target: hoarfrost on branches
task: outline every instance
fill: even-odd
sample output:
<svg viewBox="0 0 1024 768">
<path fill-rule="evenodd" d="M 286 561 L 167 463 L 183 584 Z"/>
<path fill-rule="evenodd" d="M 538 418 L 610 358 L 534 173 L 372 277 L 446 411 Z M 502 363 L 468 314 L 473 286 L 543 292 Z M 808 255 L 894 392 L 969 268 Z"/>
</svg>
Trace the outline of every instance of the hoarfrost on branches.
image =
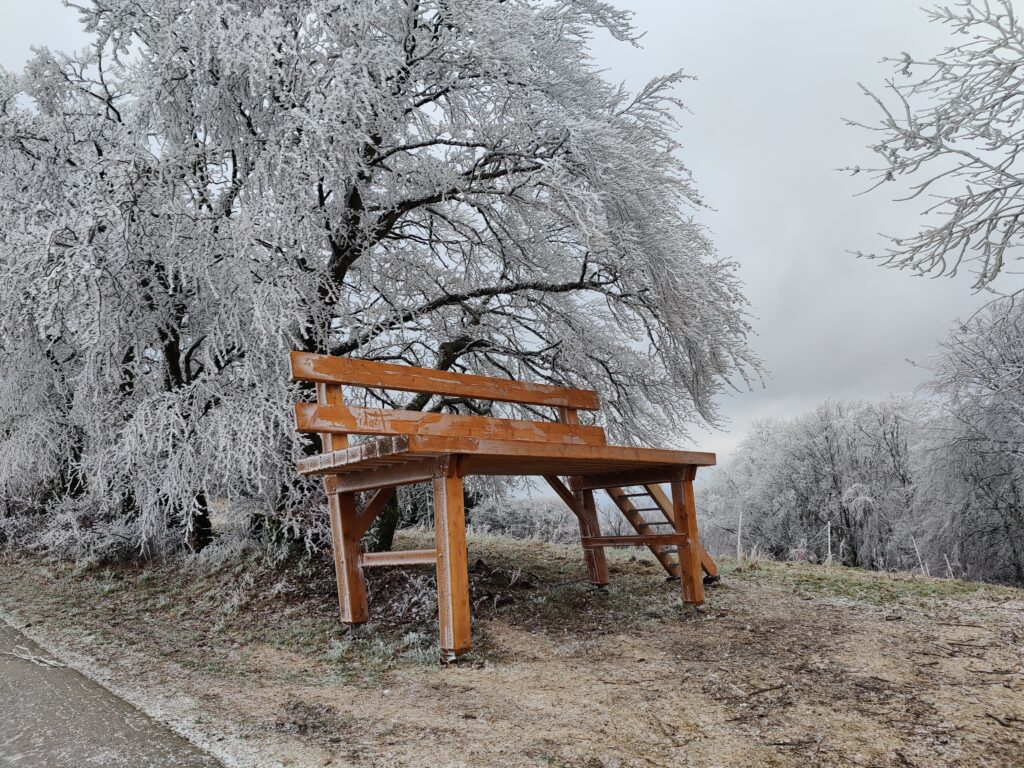
<svg viewBox="0 0 1024 768">
<path fill-rule="evenodd" d="M 703 531 L 711 546 L 730 551 L 734 548 L 742 513 L 742 549 L 757 548 L 782 560 L 799 552 L 803 558 L 825 562 L 830 544 L 834 562 L 880 569 L 919 569 L 934 575 L 1024 583 L 1024 348 L 1024 308 L 1018 298 L 1003 298 L 951 331 L 929 368 L 931 376 L 921 398 L 898 397 L 876 402 L 829 402 L 800 417 L 757 424 L 731 460 L 713 473 L 700 498 L 707 520 Z"/>
<path fill-rule="evenodd" d="M 868 171 L 875 180 L 872 189 L 906 176 L 912 185 L 907 199 L 922 201 L 926 224 L 916 233 L 897 236 L 884 254 L 868 254 L 895 267 L 936 274 L 955 274 L 963 267 L 974 273 L 974 287 L 1008 293 L 996 283 L 998 276 L 1013 272 L 1014 251 L 1024 244 L 1024 169 L 1020 157 L 1024 144 L 1024 33 L 1011 0 L 970 0 L 951 7 L 939 6 L 927 11 L 930 21 L 948 26 L 956 42 L 937 55 L 921 59 L 906 53 L 893 61 L 897 72 L 882 95 L 865 89 L 883 113 L 880 124 L 864 127 L 879 133 L 872 148 L 882 161 L 874 168 L 848 168 L 852 172 Z"/>
<path fill-rule="evenodd" d="M 746 342 L 749 329 L 734 265 L 721 259 L 691 213 L 702 204 L 675 144 L 678 74 L 657 78 L 633 95 L 601 78 L 587 52 L 588 38 L 602 31 L 635 43 L 628 15 L 603 2 L 304 0 L 283 5 L 262 0 L 228 5 L 210 0 L 102 0 L 80 10 L 94 44 L 74 55 L 38 50 L 22 75 L 0 72 L 0 277 L 0 526 L 0 537 L 86 556 L 120 550 L 149 552 L 207 540 L 211 500 L 260 500 L 279 531 L 315 542 L 323 527 L 321 490 L 295 477 L 294 461 L 306 447 L 293 436 L 288 404 L 303 395 L 287 382 L 286 355 L 291 348 L 597 388 L 613 436 L 648 441 L 685 435 L 687 424 L 716 420 L 715 395 L 759 370 Z M 404 407 L 504 414 L 508 409 L 483 403 L 352 392 L 349 397 Z"/>
</svg>

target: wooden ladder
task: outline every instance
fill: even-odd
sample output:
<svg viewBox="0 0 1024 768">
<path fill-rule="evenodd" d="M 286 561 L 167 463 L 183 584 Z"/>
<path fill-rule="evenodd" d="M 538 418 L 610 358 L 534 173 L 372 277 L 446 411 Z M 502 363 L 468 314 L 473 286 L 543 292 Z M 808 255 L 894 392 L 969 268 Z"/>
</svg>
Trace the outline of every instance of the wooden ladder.
<svg viewBox="0 0 1024 768">
<path fill-rule="evenodd" d="M 669 531 L 678 533 L 672 520 L 672 502 L 658 484 L 646 484 L 621 487 L 610 487 L 605 490 L 630 524 L 639 535 L 655 535 Z M 661 544 L 648 544 L 647 546 L 671 578 L 680 578 L 678 546 Z M 696 543 L 706 584 L 718 581 L 718 573 L 716 565 L 699 542 Z M 649 512 L 658 512 L 661 519 L 650 519 L 644 515 Z M 637 506 L 635 499 L 643 506 Z"/>
</svg>

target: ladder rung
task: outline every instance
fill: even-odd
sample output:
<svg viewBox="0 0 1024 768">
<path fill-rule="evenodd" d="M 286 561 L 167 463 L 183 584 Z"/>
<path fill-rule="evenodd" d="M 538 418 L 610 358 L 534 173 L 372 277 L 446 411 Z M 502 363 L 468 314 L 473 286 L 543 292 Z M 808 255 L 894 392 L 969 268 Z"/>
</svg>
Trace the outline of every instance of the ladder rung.
<svg viewBox="0 0 1024 768">
<path fill-rule="evenodd" d="M 640 512 L 653 511 L 661 511 L 659 507 L 654 507 L 644 508 L 634 507 L 634 511 Z"/>
<path fill-rule="evenodd" d="M 646 492 L 634 493 L 624 493 L 619 495 L 620 498 L 628 498 L 648 496 L 650 495 Z"/>
<path fill-rule="evenodd" d="M 645 521 L 644 525 L 651 526 L 674 526 L 673 522 L 667 521 Z"/>
<path fill-rule="evenodd" d="M 641 534 L 639 535 L 603 536 L 589 537 L 581 537 L 581 542 L 584 547 L 648 546 L 663 546 L 677 544 L 683 537 L 678 534 Z"/>
</svg>

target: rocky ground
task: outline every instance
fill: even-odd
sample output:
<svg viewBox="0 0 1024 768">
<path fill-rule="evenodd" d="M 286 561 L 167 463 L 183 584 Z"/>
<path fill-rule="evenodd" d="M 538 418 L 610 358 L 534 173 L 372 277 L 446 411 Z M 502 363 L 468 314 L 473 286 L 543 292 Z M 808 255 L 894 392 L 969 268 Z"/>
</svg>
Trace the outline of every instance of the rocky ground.
<svg viewBox="0 0 1024 768">
<path fill-rule="evenodd" d="M 349 633 L 337 622 L 332 568 L 327 560 L 281 559 L 225 542 L 201 556 L 160 564 L 84 568 L 25 558 L 0 559 L 0 612 L 59 658 L 70 662 L 233 766 L 622 766 L 1024 766 L 1024 591 L 957 581 L 792 564 L 722 562 L 723 578 L 701 611 L 686 610 L 652 558 L 625 550 L 611 553 L 613 584 L 607 595 L 588 589 L 579 549 L 477 536 L 470 541 L 475 651 L 455 668 L 438 666 L 432 571 L 427 567 L 374 570 L 370 576 L 371 625 Z M 408 533 L 399 546 L 423 547 L 426 534 Z"/>
</svg>

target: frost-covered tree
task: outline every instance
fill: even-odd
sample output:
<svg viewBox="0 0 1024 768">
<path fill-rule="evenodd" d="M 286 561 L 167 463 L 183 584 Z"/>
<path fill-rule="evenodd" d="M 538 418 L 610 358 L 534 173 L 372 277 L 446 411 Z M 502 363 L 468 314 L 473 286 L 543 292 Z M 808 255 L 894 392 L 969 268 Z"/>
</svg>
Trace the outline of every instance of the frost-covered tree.
<svg viewBox="0 0 1024 768">
<path fill-rule="evenodd" d="M 1024 584 L 1024 308 L 1012 299 L 1002 299 L 952 332 L 930 365 L 932 374 L 926 398 L 894 397 L 882 401 L 828 402 L 803 415 L 756 424 L 727 463 L 711 472 L 701 492 L 704 542 L 717 551 L 732 552 L 740 535 L 743 552 L 755 548 L 773 558 L 826 561 L 830 540 L 833 562 L 870 568 L 920 570 L 930 574 Z"/>
<path fill-rule="evenodd" d="M 994 303 L 950 334 L 933 364 L 931 387 L 941 408 L 932 425 L 921 478 L 922 500 L 935 523 L 931 528 L 931 546 L 972 577 L 1024 583 L 1024 309 L 1019 300 L 1005 299 Z"/>
<path fill-rule="evenodd" d="M 876 188 L 905 177 L 912 187 L 906 199 L 922 201 L 924 224 L 917 233 L 900 233 L 883 254 L 868 254 L 891 266 L 935 274 L 954 274 L 963 268 L 975 275 L 974 287 L 1000 290 L 1006 279 L 996 284 L 998 275 L 1014 272 L 1015 251 L 1024 243 L 1024 39 L 1024 33 L 1011 0 L 969 0 L 950 7 L 939 6 L 927 11 L 930 21 L 949 27 L 955 42 L 933 57 L 919 58 L 906 53 L 894 61 L 896 73 L 879 96 L 865 89 L 883 111 L 880 125 L 864 126 L 879 133 L 872 148 L 881 160 L 877 167 L 849 169 L 872 173 Z"/>
<path fill-rule="evenodd" d="M 778 559 L 801 558 L 823 563 L 831 547 L 834 562 L 872 568 L 916 566 L 914 528 L 915 479 L 913 462 L 923 422 L 924 406 L 910 397 L 895 397 L 879 402 L 857 401 L 830 401 L 805 414 L 789 419 L 776 419 L 756 424 L 732 458 L 712 473 L 700 496 L 705 516 L 705 538 L 719 549 L 729 551 L 739 530 L 744 551 L 756 546 L 763 552 Z"/>
<path fill-rule="evenodd" d="M 43 530 L 42 543 L 76 552 L 174 546 L 187 534 L 197 546 L 206 538 L 210 499 L 258 499 L 288 530 L 316 533 L 324 518 L 316 486 L 295 479 L 292 460 L 304 447 L 292 434 L 288 404 L 297 394 L 286 380 L 286 352 L 294 348 L 597 388 L 613 435 L 642 441 L 685 434 L 688 423 L 716 420 L 715 394 L 758 368 L 746 344 L 748 327 L 734 265 L 719 258 L 691 212 L 701 203 L 675 144 L 678 74 L 657 78 L 634 94 L 603 80 L 587 51 L 588 39 L 599 32 L 636 43 L 628 15 L 599 0 L 305 0 L 284 4 L 267 0 L 97 0 L 80 12 L 94 44 L 73 56 L 40 49 L 21 75 L 0 74 L 0 386 L 0 496 L 8 537 Z M 490 405 L 368 394 L 370 399 L 404 407 L 478 411 Z"/>
</svg>

